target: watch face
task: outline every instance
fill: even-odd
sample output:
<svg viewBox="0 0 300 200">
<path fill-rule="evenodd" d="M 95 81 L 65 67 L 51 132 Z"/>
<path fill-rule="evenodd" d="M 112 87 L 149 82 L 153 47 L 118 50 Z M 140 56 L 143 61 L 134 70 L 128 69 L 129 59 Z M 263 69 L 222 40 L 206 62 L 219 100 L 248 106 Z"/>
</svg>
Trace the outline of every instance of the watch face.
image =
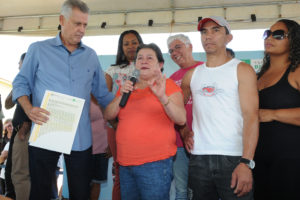
<svg viewBox="0 0 300 200">
<path fill-rule="evenodd" d="M 255 165 L 255 162 L 253 160 L 249 160 L 244 158 L 242 158 L 241 157 L 240 162 L 246 164 L 250 169 L 254 169 Z"/>
<path fill-rule="evenodd" d="M 255 162 L 252 160 L 250 160 L 249 167 L 252 169 L 254 169 L 255 165 Z"/>
</svg>

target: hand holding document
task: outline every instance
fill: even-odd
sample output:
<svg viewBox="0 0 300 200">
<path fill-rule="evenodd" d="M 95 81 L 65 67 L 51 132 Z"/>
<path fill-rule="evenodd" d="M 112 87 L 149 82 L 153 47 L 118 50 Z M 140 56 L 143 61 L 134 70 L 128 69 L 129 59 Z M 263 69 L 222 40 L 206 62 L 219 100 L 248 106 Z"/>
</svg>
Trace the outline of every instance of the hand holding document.
<svg viewBox="0 0 300 200">
<path fill-rule="evenodd" d="M 42 101 L 41 108 L 43 108 L 50 112 L 49 119 L 46 123 L 42 125 L 34 124 L 31 135 L 29 141 L 31 146 L 38 147 L 54 151 L 70 154 L 75 136 L 78 125 L 84 104 L 85 100 L 83 99 L 67 95 L 51 91 L 46 90 Z"/>
</svg>

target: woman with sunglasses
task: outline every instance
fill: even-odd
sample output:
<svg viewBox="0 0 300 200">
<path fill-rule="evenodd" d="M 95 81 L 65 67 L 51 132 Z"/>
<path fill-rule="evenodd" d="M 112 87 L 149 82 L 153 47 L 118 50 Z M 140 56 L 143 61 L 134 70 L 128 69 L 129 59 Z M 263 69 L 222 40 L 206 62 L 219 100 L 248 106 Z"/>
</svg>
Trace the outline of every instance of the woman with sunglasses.
<svg viewBox="0 0 300 200">
<path fill-rule="evenodd" d="M 254 171 L 254 200 L 281 199 L 300 199 L 300 136 L 300 39 L 300 27 L 298 23 L 291 20 L 283 19 L 276 22 L 269 30 L 265 31 L 264 37 L 265 55 L 262 68 L 258 75 L 258 83 L 260 106 L 259 114 L 260 122 L 260 135 L 255 155 L 256 165 Z"/>
</svg>

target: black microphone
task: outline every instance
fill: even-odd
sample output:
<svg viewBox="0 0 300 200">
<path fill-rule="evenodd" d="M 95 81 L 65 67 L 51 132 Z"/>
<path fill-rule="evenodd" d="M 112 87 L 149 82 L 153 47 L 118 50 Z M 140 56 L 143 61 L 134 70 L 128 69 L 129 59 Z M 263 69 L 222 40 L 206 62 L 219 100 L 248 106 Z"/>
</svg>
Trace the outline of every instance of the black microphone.
<svg viewBox="0 0 300 200">
<path fill-rule="evenodd" d="M 123 108 L 123 106 L 124 108 L 126 104 L 131 93 L 131 91 L 127 92 L 129 93 L 123 93 L 121 100 L 119 104 L 119 106 Z M 130 79 L 131 82 L 133 82 L 133 86 L 135 85 L 138 80 L 139 74 L 139 70 L 135 69 Z"/>
</svg>

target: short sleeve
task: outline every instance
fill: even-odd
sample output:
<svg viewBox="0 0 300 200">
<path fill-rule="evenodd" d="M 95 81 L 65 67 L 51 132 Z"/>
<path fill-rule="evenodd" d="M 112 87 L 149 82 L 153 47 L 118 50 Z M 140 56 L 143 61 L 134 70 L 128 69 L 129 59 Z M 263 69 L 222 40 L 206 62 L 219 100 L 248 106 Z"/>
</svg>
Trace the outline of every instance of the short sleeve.
<svg viewBox="0 0 300 200">
<path fill-rule="evenodd" d="M 176 84 L 173 80 L 169 79 L 167 79 L 166 82 L 166 95 L 169 96 L 177 92 L 181 92 L 182 94 L 182 91 L 180 87 L 176 85 Z"/>
<path fill-rule="evenodd" d="M 115 67 L 114 66 L 111 66 L 107 69 L 106 73 L 111 77 L 113 77 L 113 75 L 115 72 Z"/>
</svg>

